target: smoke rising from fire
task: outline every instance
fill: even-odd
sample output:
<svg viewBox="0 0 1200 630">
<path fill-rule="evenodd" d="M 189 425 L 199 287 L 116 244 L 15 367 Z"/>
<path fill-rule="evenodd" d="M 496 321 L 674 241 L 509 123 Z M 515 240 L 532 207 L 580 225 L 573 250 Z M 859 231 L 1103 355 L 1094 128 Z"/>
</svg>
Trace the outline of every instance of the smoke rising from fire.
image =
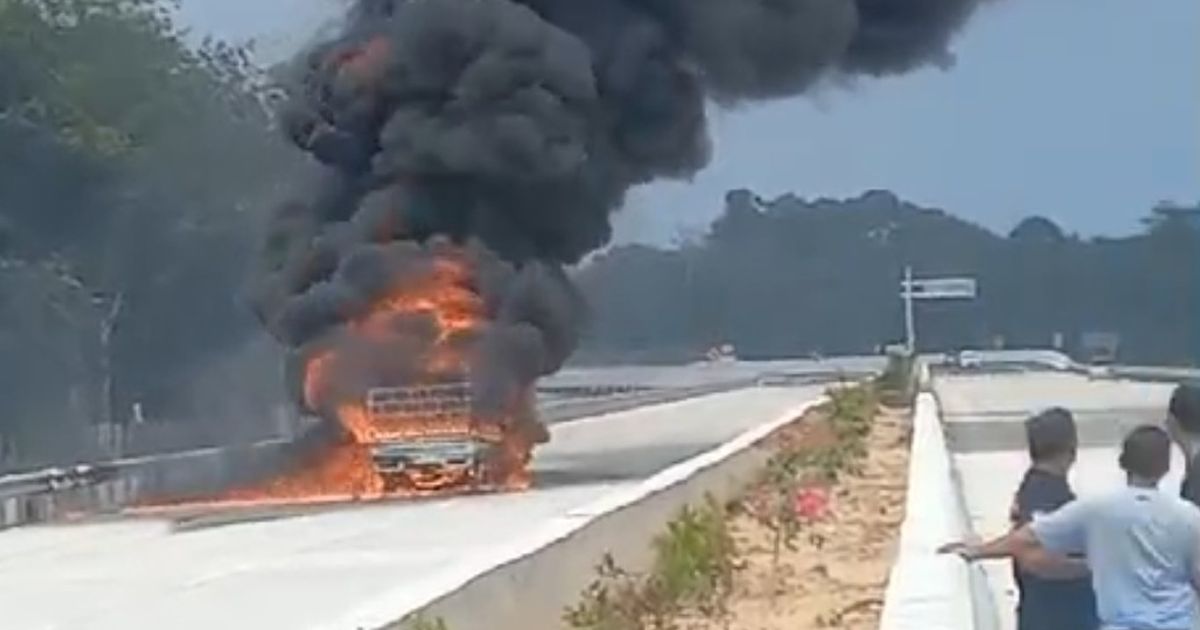
<svg viewBox="0 0 1200 630">
<path fill-rule="evenodd" d="M 662 177 L 688 177 L 707 164 L 710 152 L 705 115 L 705 100 L 726 104 L 800 94 L 824 78 L 894 73 L 949 60 L 948 40 L 976 7 L 978 0 L 360 0 L 351 11 L 340 36 L 308 52 L 300 79 L 281 115 L 290 139 L 321 164 L 306 189 L 276 212 L 255 291 L 255 307 L 271 331 L 304 358 L 333 349 L 342 359 L 331 399 L 358 396 L 365 387 L 441 378 L 436 354 L 457 351 L 470 371 L 479 402 L 498 410 L 538 377 L 559 369 L 577 343 L 584 305 L 562 269 L 609 241 L 610 217 L 630 187 Z M 401 287 L 436 281 L 446 265 L 461 270 L 445 281 L 478 303 L 439 302 L 437 308 L 418 305 L 386 319 L 384 336 L 364 337 L 364 323 Z M 444 312 L 461 308 L 476 311 L 480 324 L 447 331 Z"/>
</svg>

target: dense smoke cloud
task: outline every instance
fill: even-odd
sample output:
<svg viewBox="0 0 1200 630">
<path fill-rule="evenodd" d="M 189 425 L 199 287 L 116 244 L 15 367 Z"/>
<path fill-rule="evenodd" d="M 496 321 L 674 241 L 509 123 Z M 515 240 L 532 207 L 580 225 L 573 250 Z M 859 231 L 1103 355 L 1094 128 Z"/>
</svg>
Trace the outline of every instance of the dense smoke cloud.
<svg viewBox="0 0 1200 630">
<path fill-rule="evenodd" d="M 631 186 L 661 177 L 689 177 L 708 162 L 710 150 L 705 117 L 706 99 L 727 103 L 800 94 L 825 77 L 900 72 L 927 63 L 945 63 L 949 39 L 975 8 L 976 0 L 361 0 L 349 14 L 342 36 L 309 52 L 301 81 L 282 115 L 291 140 L 322 164 L 308 191 L 278 212 L 256 294 L 259 313 L 280 339 L 301 351 L 333 337 L 369 303 L 440 255 L 432 237 L 470 246 L 470 265 L 488 304 L 489 326 L 472 343 L 480 391 L 504 392 L 557 369 L 576 346 L 582 308 L 562 269 L 610 240 L 610 216 Z"/>
</svg>

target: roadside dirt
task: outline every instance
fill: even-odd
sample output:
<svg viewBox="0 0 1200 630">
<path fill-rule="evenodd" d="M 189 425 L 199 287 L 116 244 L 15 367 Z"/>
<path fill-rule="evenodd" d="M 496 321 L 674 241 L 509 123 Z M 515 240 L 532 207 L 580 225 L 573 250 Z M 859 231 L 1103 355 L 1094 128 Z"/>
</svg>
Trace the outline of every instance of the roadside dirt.
<svg viewBox="0 0 1200 630">
<path fill-rule="evenodd" d="M 740 567 L 736 574 L 729 618 L 722 620 L 684 620 L 679 626 L 688 630 L 811 630 L 833 628 L 869 630 L 877 629 L 889 571 L 894 559 L 905 503 L 910 431 L 909 416 L 902 411 L 881 410 L 867 439 L 868 453 L 859 474 L 845 474 L 830 492 L 827 515 L 803 528 L 794 550 L 783 549 L 777 565 L 773 562 L 771 531 L 747 515 L 734 515 L 731 525 Z M 807 443 L 821 436 L 802 431 L 797 437 Z"/>
</svg>

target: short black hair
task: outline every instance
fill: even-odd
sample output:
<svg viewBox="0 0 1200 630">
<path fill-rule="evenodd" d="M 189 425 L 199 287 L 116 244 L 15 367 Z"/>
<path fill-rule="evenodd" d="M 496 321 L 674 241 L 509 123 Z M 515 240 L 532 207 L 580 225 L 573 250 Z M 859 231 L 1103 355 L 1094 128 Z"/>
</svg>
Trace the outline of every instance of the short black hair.
<svg viewBox="0 0 1200 630">
<path fill-rule="evenodd" d="M 1164 476 L 1170 467 L 1171 440 L 1165 430 L 1155 425 L 1141 425 L 1132 430 L 1123 441 L 1119 462 L 1121 467 L 1128 473 L 1147 479 L 1157 480 Z"/>
<path fill-rule="evenodd" d="M 1029 418 L 1025 423 L 1025 428 L 1028 451 L 1031 459 L 1036 462 L 1073 452 L 1077 448 L 1078 442 L 1076 427 L 1071 411 L 1060 407 L 1055 407 L 1043 411 Z"/>
<path fill-rule="evenodd" d="M 1195 434 L 1200 434 L 1200 388 L 1191 384 L 1180 384 L 1175 389 L 1171 397 L 1168 408 L 1170 414 L 1185 431 Z"/>
</svg>

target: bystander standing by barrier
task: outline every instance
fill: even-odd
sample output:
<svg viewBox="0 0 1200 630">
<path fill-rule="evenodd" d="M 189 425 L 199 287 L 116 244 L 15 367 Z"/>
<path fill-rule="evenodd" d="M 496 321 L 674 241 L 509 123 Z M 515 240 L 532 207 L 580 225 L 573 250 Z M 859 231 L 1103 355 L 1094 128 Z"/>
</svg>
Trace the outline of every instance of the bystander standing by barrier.
<svg viewBox="0 0 1200 630">
<path fill-rule="evenodd" d="M 1047 551 L 1062 554 L 1082 554 L 1091 572 L 1101 630 L 1191 630 L 1197 626 L 1197 587 L 1200 583 L 1200 508 L 1176 496 L 1158 491 L 1158 484 L 1170 468 L 1171 438 L 1160 426 L 1142 425 L 1127 434 L 1118 460 L 1128 479 L 1125 488 L 1101 496 L 1076 500 L 1001 537 L 981 544 L 950 543 L 940 551 L 956 553 L 970 562 L 990 558 L 1034 557 Z"/>
</svg>

